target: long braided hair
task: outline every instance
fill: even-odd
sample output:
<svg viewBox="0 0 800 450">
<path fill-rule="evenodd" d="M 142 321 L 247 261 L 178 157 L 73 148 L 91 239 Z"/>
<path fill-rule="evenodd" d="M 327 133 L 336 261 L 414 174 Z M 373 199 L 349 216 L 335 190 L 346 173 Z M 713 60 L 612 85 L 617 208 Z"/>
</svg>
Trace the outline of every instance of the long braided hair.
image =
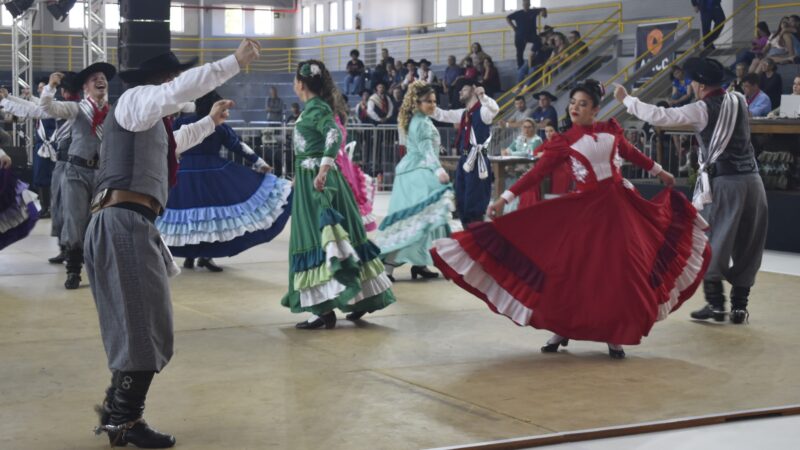
<svg viewBox="0 0 800 450">
<path fill-rule="evenodd" d="M 320 61 L 311 59 L 299 63 L 296 72 L 296 78 L 303 82 L 307 89 L 319 97 L 329 105 L 335 114 L 339 116 L 343 123 L 346 123 L 348 108 L 344 100 L 342 94 L 337 87 L 325 65 Z"/>
<path fill-rule="evenodd" d="M 423 81 L 416 81 L 410 84 L 398 114 L 398 122 L 402 130 L 407 133 L 409 128 L 411 119 L 416 111 L 418 110 L 418 104 L 426 97 L 435 91 L 433 86 Z"/>
</svg>

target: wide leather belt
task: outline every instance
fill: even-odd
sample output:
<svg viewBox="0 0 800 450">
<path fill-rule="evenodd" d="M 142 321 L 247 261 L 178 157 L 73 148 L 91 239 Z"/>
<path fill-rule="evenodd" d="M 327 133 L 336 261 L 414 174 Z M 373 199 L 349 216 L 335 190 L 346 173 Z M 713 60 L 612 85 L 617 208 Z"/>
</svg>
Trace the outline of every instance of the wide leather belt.
<svg viewBox="0 0 800 450">
<path fill-rule="evenodd" d="M 102 209 L 124 203 L 133 203 L 144 207 L 151 211 L 156 215 L 160 215 L 163 209 L 159 202 L 154 198 L 148 195 L 124 190 L 109 189 L 101 192 L 96 196 L 92 206 L 92 212 L 96 212 Z"/>
<path fill-rule="evenodd" d="M 81 167 L 92 169 L 98 169 L 98 159 L 87 160 L 78 156 L 73 155 L 69 155 L 67 159 L 68 163 L 74 164 Z"/>
</svg>

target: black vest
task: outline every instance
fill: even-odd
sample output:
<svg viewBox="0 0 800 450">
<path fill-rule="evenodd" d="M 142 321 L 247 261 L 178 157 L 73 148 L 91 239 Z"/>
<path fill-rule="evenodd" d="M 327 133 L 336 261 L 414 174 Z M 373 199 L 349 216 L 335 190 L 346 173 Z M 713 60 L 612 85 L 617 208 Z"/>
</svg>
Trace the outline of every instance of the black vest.
<svg viewBox="0 0 800 450">
<path fill-rule="evenodd" d="M 753 147 L 751 141 L 751 135 L 749 122 L 748 105 L 742 101 L 739 105 L 739 110 L 733 134 L 727 146 L 714 165 L 709 168 L 709 174 L 712 176 L 730 175 L 746 173 L 758 173 L 758 168 Z M 721 111 L 724 96 L 713 96 L 701 100 L 707 105 L 708 119 L 707 126 L 699 132 L 704 147 L 708 148 Z"/>
</svg>

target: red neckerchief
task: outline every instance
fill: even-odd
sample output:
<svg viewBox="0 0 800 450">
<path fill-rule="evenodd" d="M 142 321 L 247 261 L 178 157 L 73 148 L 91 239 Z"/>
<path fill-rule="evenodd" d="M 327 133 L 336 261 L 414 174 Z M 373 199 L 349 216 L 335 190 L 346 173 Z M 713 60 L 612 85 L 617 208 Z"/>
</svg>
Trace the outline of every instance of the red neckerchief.
<svg viewBox="0 0 800 450">
<path fill-rule="evenodd" d="M 362 122 L 366 120 L 368 116 L 368 110 L 367 105 L 366 105 L 362 103 L 360 108 L 359 111 L 359 117 L 362 121 Z"/>
<path fill-rule="evenodd" d="M 468 144 L 471 136 L 472 127 L 471 118 L 473 113 L 480 109 L 481 105 L 479 101 L 474 106 L 463 113 L 459 127 L 459 131 L 456 140 L 456 148 L 459 149 L 461 148 L 462 139 L 465 139 Z"/>
<path fill-rule="evenodd" d="M 385 113 L 389 112 L 388 111 L 388 106 L 385 94 L 384 96 L 379 96 L 380 100 L 380 104 L 379 106 L 381 110 Z"/>
<path fill-rule="evenodd" d="M 716 88 L 704 96 L 704 99 L 707 98 L 719 96 L 724 96 L 727 92 L 721 88 Z"/>
<path fill-rule="evenodd" d="M 167 132 L 168 140 L 168 154 L 167 158 L 169 177 L 169 186 L 174 187 L 177 183 L 177 174 L 179 165 L 176 153 L 177 146 L 173 132 L 173 121 L 172 117 L 164 117 L 162 120 Z"/>
<path fill-rule="evenodd" d="M 88 102 L 92 106 L 93 110 L 92 124 L 91 126 L 92 134 L 96 136 L 96 131 L 97 127 L 103 123 L 106 117 L 109 110 L 108 102 L 105 104 L 102 109 L 97 107 L 96 103 L 91 97 L 87 97 Z"/>
</svg>

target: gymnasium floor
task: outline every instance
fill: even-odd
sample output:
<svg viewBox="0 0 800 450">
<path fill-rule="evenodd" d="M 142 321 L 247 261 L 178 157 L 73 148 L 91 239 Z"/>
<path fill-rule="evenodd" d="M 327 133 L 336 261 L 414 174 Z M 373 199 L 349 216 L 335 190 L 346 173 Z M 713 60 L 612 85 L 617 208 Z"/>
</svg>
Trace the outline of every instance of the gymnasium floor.
<svg viewBox="0 0 800 450">
<path fill-rule="evenodd" d="M 144 417 L 156 428 L 175 434 L 181 449 L 420 449 L 800 403 L 800 255 L 769 253 L 752 296 L 750 325 L 692 323 L 687 314 L 703 302 L 699 294 L 655 329 L 640 347 L 627 347 L 628 360 L 610 361 L 602 343 L 571 342 L 568 351 L 554 356 L 538 353 L 549 333 L 529 328 L 518 328 L 505 318 L 490 313 L 483 303 L 445 281 L 411 282 L 407 269 L 397 272 L 396 303 L 358 327 L 342 319 L 333 331 L 297 331 L 292 325 L 301 318 L 279 306 L 287 281 L 288 229 L 275 241 L 230 259 L 218 260 L 226 272 L 186 271 L 172 282 L 176 334 L 175 355 L 170 365 L 154 381 Z M 100 400 L 109 379 L 93 301 L 87 284 L 75 292 L 63 289 L 64 267 L 48 265 L 45 260 L 56 253 L 55 241 L 48 237 L 49 221 L 42 220 L 31 237 L 0 252 L 0 449 L 102 449 L 108 441 L 90 433 L 97 420 L 91 408 Z M 378 199 L 378 213 L 389 201 L 385 195 Z M 782 429 L 797 432 L 797 426 Z"/>
</svg>

